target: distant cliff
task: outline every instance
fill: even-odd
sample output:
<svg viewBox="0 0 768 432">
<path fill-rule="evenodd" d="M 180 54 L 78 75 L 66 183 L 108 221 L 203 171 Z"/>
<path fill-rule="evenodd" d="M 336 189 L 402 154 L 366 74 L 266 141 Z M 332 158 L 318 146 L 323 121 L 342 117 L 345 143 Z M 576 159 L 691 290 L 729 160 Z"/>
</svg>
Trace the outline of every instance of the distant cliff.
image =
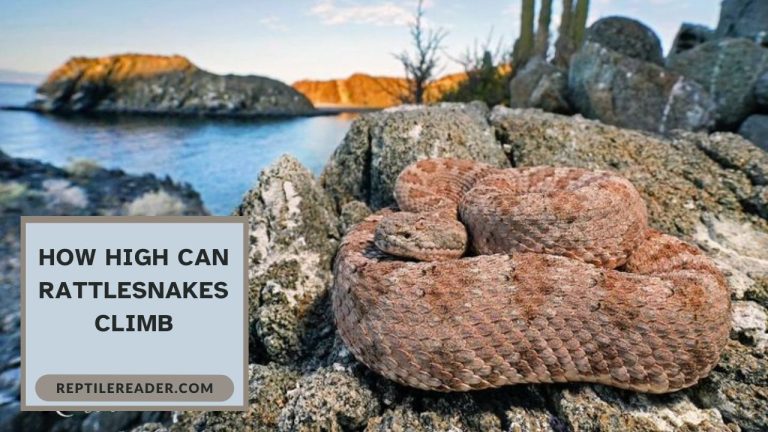
<svg viewBox="0 0 768 432">
<path fill-rule="evenodd" d="M 382 108 L 401 104 L 400 96 L 407 90 L 407 81 L 401 78 L 374 76 L 358 73 L 344 79 L 320 81 L 306 80 L 295 82 L 292 86 L 312 101 L 317 106 L 336 106 Z M 466 73 L 459 73 L 444 76 L 432 84 L 428 89 L 426 96 L 427 102 L 438 101 L 443 94 L 456 88 L 466 77 Z"/>
<path fill-rule="evenodd" d="M 200 69 L 184 57 L 130 54 L 96 58 L 77 57 L 70 60 L 50 74 L 46 80 L 37 90 L 37 99 L 29 105 L 32 109 L 48 112 L 96 112 L 241 116 L 276 115 L 300 115 L 315 112 L 312 103 L 303 95 L 280 81 L 258 76 L 217 75 Z"/>
</svg>

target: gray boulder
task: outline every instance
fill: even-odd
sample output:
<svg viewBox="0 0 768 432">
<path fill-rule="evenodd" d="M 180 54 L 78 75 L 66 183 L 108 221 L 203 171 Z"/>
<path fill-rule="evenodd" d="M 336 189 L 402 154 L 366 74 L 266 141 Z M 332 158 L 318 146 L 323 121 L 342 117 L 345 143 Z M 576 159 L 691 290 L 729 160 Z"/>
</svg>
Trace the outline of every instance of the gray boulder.
<svg viewBox="0 0 768 432">
<path fill-rule="evenodd" d="M 768 69 L 765 70 L 758 79 L 755 85 L 755 91 L 754 91 L 756 102 L 761 108 L 768 108 Z"/>
<path fill-rule="evenodd" d="M 632 58 L 661 65 L 663 64 L 663 54 L 660 40 L 653 30 L 639 21 L 631 18 L 616 16 L 598 19 L 586 30 L 585 41 L 596 43 Z"/>
<path fill-rule="evenodd" d="M 721 38 L 733 37 L 747 38 L 768 47 L 768 2 L 761 0 L 722 0 L 721 9 L 719 21 L 717 29 L 717 36 Z"/>
<path fill-rule="evenodd" d="M 755 114 L 748 117 L 742 124 L 739 129 L 738 133 L 752 142 L 759 147 L 768 152 L 768 115 Z"/>
<path fill-rule="evenodd" d="M 672 46 L 668 54 L 668 58 L 672 57 L 678 54 L 696 47 L 697 46 L 714 39 L 715 35 L 715 31 L 705 26 L 689 23 L 683 23 L 675 36 Z"/>
<path fill-rule="evenodd" d="M 567 71 L 556 66 L 537 56 L 528 62 L 524 68 L 516 74 L 510 83 L 510 106 L 518 108 L 539 108 L 549 112 L 566 113 L 571 111 L 567 98 Z"/>
<path fill-rule="evenodd" d="M 495 140 L 494 131 L 486 121 L 488 108 L 480 102 L 468 105 L 447 103 L 433 106 L 403 106 L 362 116 L 354 121 L 342 143 L 334 152 L 321 174 L 320 182 L 333 199 L 338 209 L 349 201 L 358 200 L 368 204 L 373 210 L 394 204 L 392 193 L 396 178 L 406 166 L 418 160 L 433 157 L 449 157 L 473 159 L 499 166 L 507 166 L 509 162 Z"/>
<path fill-rule="evenodd" d="M 768 50 L 750 41 L 743 39 L 722 39 L 708 42 L 669 58 L 668 65 L 669 69 L 701 84 L 712 96 L 716 104 L 716 119 L 718 127 L 726 129 L 734 128 L 755 110 L 757 104 L 754 92 L 755 85 L 762 73 L 768 69 Z"/>
<path fill-rule="evenodd" d="M 678 74 L 666 70 L 655 64 L 631 58 L 597 44 L 588 42 L 572 57 L 569 71 L 568 84 L 571 103 L 577 111 L 586 117 L 600 120 L 606 123 L 622 127 L 645 130 L 663 134 L 675 129 L 692 130 L 704 130 L 712 126 L 714 104 L 711 98 L 701 85 Z"/>
</svg>

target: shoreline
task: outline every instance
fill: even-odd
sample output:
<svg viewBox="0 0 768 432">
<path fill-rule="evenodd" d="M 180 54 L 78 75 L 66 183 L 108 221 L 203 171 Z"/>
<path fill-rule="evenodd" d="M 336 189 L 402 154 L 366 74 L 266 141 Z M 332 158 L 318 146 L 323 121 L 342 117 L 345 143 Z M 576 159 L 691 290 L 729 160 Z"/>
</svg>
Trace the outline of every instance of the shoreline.
<svg viewBox="0 0 768 432">
<path fill-rule="evenodd" d="M 326 107 L 316 108 L 310 112 L 296 114 L 277 112 L 268 112 L 256 114 L 236 113 L 214 113 L 192 112 L 164 112 L 148 110 L 114 111 L 88 111 L 84 112 L 46 111 L 27 106 L 1 105 L 0 111 L 17 111 L 28 112 L 59 117 L 99 117 L 122 116 L 148 117 L 163 118 L 171 117 L 192 118 L 211 118 L 234 119 L 287 119 L 307 117 L 332 116 L 344 114 L 359 114 L 379 111 L 384 108 L 356 107 Z"/>
</svg>

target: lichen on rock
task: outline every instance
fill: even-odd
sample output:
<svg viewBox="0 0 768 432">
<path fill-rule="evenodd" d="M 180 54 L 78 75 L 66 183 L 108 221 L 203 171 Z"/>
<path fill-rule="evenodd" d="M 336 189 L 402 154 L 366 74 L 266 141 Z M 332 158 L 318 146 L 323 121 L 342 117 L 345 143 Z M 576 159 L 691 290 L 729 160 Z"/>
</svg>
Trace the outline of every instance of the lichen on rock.
<svg viewBox="0 0 768 432">
<path fill-rule="evenodd" d="M 756 156 L 756 147 L 734 134 L 677 133 L 668 139 L 605 125 L 577 117 L 565 117 L 534 110 L 495 109 L 490 113 L 475 106 L 453 106 L 378 113 L 360 117 L 328 164 L 319 184 L 295 159 L 284 157 L 266 170 L 236 213 L 249 216 L 251 231 L 252 322 L 251 399 L 247 413 L 182 413 L 171 429 L 244 430 L 491 431 L 641 430 L 646 431 L 758 431 L 768 429 L 768 374 L 763 317 L 766 311 L 768 279 L 768 221 L 750 203 L 762 183 L 768 164 Z M 374 207 L 386 204 L 385 192 L 396 167 L 445 148 L 449 155 L 496 161 L 500 166 L 512 160 L 517 167 L 541 164 L 615 170 L 628 177 L 639 188 L 649 206 L 653 226 L 696 243 L 727 273 L 736 307 L 732 336 L 721 360 L 709 376 L 691 388 L 670 395 L 643 395 L 590 384 L 519 385 L 486 391 L 447 394 L 418 391 L 395 384 L 373 373 L 353 357 L 336 334 L 325 293 L 332 282 L 330 263 L 342 233 Z"/>
<path fill-rule="evenodd" d="M 306 336 L 319 329 L 307 320 L 321 303 L 331 279 L 331 262 L 340 237 L 337 216 L 327 195 L 316 184 L 311 173 L 292 157 L 284 156 L 261 173 L 258 184 L 246 195 L 236 214 L 248 217 L 250 228 L 250 321 L 253 330 L 258 337 L 258 345 L 251 347 L 251 357 L 260 362 L 270 360 L 289 362 L 301 354 Z"/>
<path fill-rule="evenodd" d="M 477 160 L 499 166 L 508 166 L 508 161 L 496 142 L 493 129 L 487 122 L 487 107 L 480 102 L 467 105 L 445 103 L 427 107 L 405 106 L 386 110 L 379 113 L 365 115 L 355 120 L 341 145 L 337 148 L 322 173 L 320 182 L 329 193 L 338 208 L 352 200 L 361 200 L 375 210 L 393 204 L 392 191 L 397 176 L 408 165 L 418 160 L 433 157 L 451 157 Z"/>
</svg>

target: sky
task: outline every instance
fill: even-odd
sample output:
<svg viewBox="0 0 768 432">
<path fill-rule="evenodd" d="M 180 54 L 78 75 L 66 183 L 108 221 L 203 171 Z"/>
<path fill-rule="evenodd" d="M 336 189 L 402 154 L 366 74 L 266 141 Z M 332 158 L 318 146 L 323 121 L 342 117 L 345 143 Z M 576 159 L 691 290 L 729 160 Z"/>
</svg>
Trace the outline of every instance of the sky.
<svg viewBox="0 0 768 432">
<path fill-rule="evenodd" d="M 217 73 L 254 74 L 268 76 L 290 83 L 300 79 L 329 79 L 345 77 L 355 72 L 399 76 L 403 70 L 393 55 L 409 45 L 408 27 L 417 0 L 122 0 L 4 0 L 0 6 L 0 68 L 26 72 L 48 73 L 72 56 L 99 56 L 129 52 L 185 55 L 201 68 Z M 428 27 L 447 30 L 443 55 L 444 72 L 460 71 L 462 66 L 453 61 L 474 44 L 486 40 L 491 30 L 495 41 L 511 46 L 519 33 L 519 13 L 521 0 L 425 0 Z M 681 23 L 690 22 L 715 27 L 719 14 L 720 0 L 591 0 L 589 22 L 611 15 L 622 15 L 639 19 L 658 33 L 666 53 Z M 561 1 L 554 0 L 552 29 L 556 31 Z"/>
</svg>

